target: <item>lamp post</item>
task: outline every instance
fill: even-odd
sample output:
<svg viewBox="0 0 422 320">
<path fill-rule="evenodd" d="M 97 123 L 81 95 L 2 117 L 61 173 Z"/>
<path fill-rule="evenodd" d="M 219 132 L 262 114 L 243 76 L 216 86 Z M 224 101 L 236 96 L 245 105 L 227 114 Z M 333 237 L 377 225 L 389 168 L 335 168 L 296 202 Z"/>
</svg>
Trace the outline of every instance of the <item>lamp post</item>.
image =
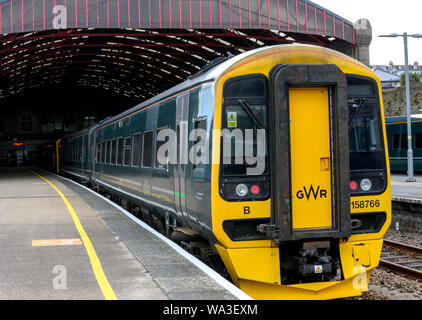
<svg viewBox="0 0 422 320">
<path fill-rule="evenodd" d="M 399 34 L 394 33 L 389 35 L 381 35 L 378 37 L 388 37 L 392 38 L 403 37 L 404 41 L 405 61 L 405 71 L 406 93 L 407 120 L 408 144 L 407 158 L 408 160 L 408 175 L 407 182 L 416 182 L 414 175 L 414 164 L 413 157 L 412 138 L 411 119 L 410 96 L 410 87 L 409 74 L 408 51 L 408 37 L 418 38 L 422 38 L 422 34 L 407 35 L 407 33 Z"/>
</svg>

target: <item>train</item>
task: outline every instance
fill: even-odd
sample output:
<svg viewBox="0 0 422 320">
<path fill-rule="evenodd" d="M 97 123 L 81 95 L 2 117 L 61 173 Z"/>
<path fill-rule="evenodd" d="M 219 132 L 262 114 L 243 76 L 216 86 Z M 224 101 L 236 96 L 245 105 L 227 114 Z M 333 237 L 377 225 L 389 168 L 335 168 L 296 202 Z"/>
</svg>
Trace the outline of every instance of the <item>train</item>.
<svg viewBox="0 0 422 320">
<path fill-rule="evenodd" d="M 192 253 L 209 260 L 212 265 L 252 298 L 274 300 L 331 299 L 358 296 L 367 290 L 372 271 L 378 266 L 384 237 L 391 223 L 390 169 L 380 80 L 370 69 L 352 58 L 330 49 L 306 44 L 289 44 L 263 47 L 232 56 L 217 58 L 180 84 L 120 114 L 108 118 L 82 131 L 65 136 L 55 143 L 55 157 L 57 173 L 70 176 L 121 203 L 134 213 L 156 225 L 158 229 Z"/>
<path fill-rule="evenodd" d="M 386 118 L 386 127 L 391 171 L 397 173 L 407 173 L 408 167 L 407 157 L 408 145 L 407 116 L 397 116 L 395 117 L 390 117 Z M 414 160 L 414 172 L 418 174 L 422 174 L 422 114 L 411 115 L 412 139 L 412 145 Z"/>
</svg>

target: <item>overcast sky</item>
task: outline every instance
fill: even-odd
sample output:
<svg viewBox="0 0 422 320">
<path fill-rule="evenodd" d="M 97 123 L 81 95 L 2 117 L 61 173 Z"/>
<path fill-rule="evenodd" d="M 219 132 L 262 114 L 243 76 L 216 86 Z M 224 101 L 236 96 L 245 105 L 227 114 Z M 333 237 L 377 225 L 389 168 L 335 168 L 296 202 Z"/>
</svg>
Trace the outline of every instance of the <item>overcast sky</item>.
<svg viewBox="0 0 422 320">
<path fill-rule="evenodd" d="M 410 34 L 422 33 L 422 0 L 314 0 L 312 1 L 352 22 L 362 18 L 366 18 L 370 20 L 373 30 L 373 40 L 370 48 L 371 64 L 388 64 L 391 60 L 396 64 L 404 64 L 404 51 L 403 38 L 377 38 L 382 34 L 400 33 L 407 32 Z M 409 64 L 417 61 L 422 65 L 422 39 L 409 38 Z"/>
</svg>

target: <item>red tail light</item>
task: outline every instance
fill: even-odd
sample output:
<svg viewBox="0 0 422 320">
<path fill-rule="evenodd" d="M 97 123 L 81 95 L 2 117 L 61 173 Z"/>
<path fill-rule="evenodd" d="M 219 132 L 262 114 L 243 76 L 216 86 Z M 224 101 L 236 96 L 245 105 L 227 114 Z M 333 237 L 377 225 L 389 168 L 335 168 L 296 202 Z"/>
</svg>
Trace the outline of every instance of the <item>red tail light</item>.
<svg viewBox="0 0 422 320">
<path fill-rule="evenodd" d="M 253 185 L 250 190 L 250 192 L 254 195 L 258 195 L 260 191 L 260 187 L 257 185 Z"/>
<path fill-rule="evenodd" d="M 356 191 L 359 187 L 359 184 L 355 181 L 351 181 L 350 184 L 350 188 L 352 191 Z"/>
</svg>

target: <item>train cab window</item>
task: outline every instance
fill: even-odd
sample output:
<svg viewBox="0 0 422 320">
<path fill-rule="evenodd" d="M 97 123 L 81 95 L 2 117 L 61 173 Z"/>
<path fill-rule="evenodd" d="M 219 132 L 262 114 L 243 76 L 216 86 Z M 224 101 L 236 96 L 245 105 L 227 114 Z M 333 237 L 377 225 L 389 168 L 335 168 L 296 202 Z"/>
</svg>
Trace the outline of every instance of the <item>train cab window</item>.
<svg viewBox="0 0 422 320">
<path fill-rule="evenodd" d="M 111 164 L 116 164 L 117 152 L 117 141 L 116 139 L 112 139 L 111 144 Z"/>
<path fill-rule="evenodd" d="M 419 149 L 422 148 L 422 132 L 420 133 L 416 133 L 415 136 L 415 148 Z"/>
<path fill-rule="evenodd" d="M 106 163 L 108 164 L 110 163 L 111 151 L 111 142 L 112 141 L 108 140 L 106 142 Z"/>
<path fill-rule="evenodd" d="M 382 128 L 380 118 L 380 107 L 376 91 L 376 84 L 368 79 L 357 77 L 348 77 L 349 125 L 350 149 L 351 170 L 385 169 L 385 162 L 382 138 Z"/>
<path fill-rule="evenodd" d="M 130 164 L 131 142 L 131 137 L 126 137 L 124 140 L 124 156 L 123 165 L 125 166 L 129 166 Z"/>
<path fill-rule="evenodd" d="M 118 137 L 117 148 L 117 163 L 118 165 L 122 165 L 123 163 L 123 139 L 121 136 L 119 139 Z"/>
<path fill-rule="evenodd" d="M 348 103 L 349 109 L 349 131 L 350 153 L 350 170 L 351 180 L 359 182 L 365 178 L 371 180 L 372 186 L 369 191 L 364 191 L 359 188 L 350 191 L 353 196 L 359 195 L 378 194 L 384 190 L 386 186 L 386 165 L 382 125 L 378 90 L 378 86 L 376 82 L 368 78 L 360 76 L 348 75 L 347 80 Z M 393 142 L 397 145 L 398 141 Z"/>
<path fill-rule="evenodd" d="M 223 95 L 224 101 L 223 106 L 220 168 L 221 172 L 220 185 L 220 192 L 223 198 L 230 201 L 264 200 L 269 197 L 268 140 L 267 134 L 268 122 L 268 89 L 267 78 L 263 75 L 256 74 L 229 79 L 223 87 Z M 240 184 L 245 185 L 248 190 L 253 188 L 254 192 L 248 191 L 245 195 L 239 195 L 235 188 Z"/>
<path fill-rule="evenodd" d="M 256 168 L 259 164 L 251 159 L 261 151 L 265 159 L 263 164 L 261 164 L 261 170 L 257 170 L 255 175 L 265 175 L 268 173 L 267 158 L 266 134 L 267 124 L 267 106 L 268 102 L 267 95 L 267 81 L 265 77 L 260 75 L 251 75 L 253 76 L 241 77 L 229 80 L 225 85 L 223 91 L 224 100 L 223 111 L 223 119 L 222 130 L 227 129 L 232 134 L 223 139 L 222 150 L 223 176 L 243 176 L 247 174 L 248 168 Z M 263 138 L 263 143 L 258 142 Z M 247 150 L 252 151 L 247 154 Z"/>
<path fill-rule="evenodd" d="M 137 167 L 139 166 L 140 154 L 140 148 L 141 134 L 139 133 L 133 135 L 132 152 L 132 166 Z"/>
<path fill-rule="evenodd" d="M 153 141 L 153 133 L 152 131 L 148 131 L 143 133 L 143 143 L 142 162 L 142 166 L 145 167 L 151 167 L 152 165 L 152 159 L 153 151 L 152 153 Z"/>
<path fill-rule="evenodd" d="M 105 142 L 102 142 L 101 145 L 101 163 L 105 163 L 105 146 L 106 146 Z"/>
</svg>

